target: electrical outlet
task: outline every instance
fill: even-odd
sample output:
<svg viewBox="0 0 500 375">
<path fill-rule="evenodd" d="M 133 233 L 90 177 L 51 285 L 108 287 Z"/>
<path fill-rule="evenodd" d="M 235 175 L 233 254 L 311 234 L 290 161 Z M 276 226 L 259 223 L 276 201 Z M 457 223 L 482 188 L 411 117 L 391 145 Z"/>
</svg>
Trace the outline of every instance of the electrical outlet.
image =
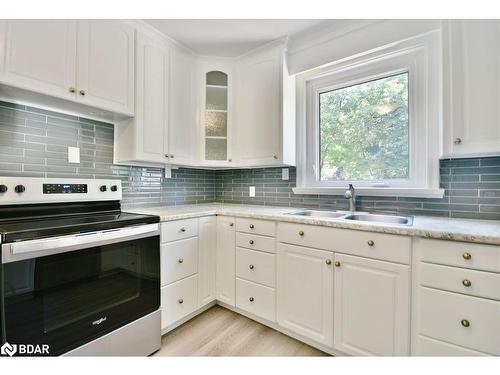
<svg viewBox="0 0 500 375">
<path fill-rule="evenodd" d="M 80 148 L 76 147 L 68 147 L 68 163 L 80 163 Z"/>
<path fill-rule="evenodd" d="M 289 180 L 289 168 L 282 168 L 282 180 Z"/>
<path fill-rule="evenodd" d="M 250 186 L 249 189 L 249 197 L 255 197 L 255 186 Z"/>
</svg>

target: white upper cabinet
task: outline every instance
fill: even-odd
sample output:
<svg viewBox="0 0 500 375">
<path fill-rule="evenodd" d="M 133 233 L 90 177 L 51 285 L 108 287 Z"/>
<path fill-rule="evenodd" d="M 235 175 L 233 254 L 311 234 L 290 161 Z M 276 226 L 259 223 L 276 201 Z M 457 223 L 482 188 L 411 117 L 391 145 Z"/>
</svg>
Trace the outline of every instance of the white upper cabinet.
<svg viewBox="0 0 500 375">
<path fill-rule="evenodd" d="M 252 52 L 239 59 L 236 63 L 235 72 L 236 83 L 235 92 L 234 161 L 240 166 L 266 166 L 288 164 L 295 165 L 295 157 L 294 94 L 294 78 L 289 77 L 286 66 L 284 45 L 279 45 Z"/>
<path fill-rule="evenodd" d="M 181 165 L 194 165 L 198 164 L 198 135 L 196 117 L 194 93 L 195 60 L 193 56 L 179 49 L 172 49 L 170 56 L 170 63 L 169 116 L 169 159 L 172 164 Z"/>
<path fill-rule="evenodd" d="M 0 82 L 16 88 L 61 99 L 65 99 L 99 109 L 128 116 L 134 116 L 134 29 L 124 22 L 111 20 L 5 20 L 0 22 L 0 46 L 0 54 L 4 54 L 4 66 L 0 68 Z M 12 97 L 16 99 L 25 97 L 18 93 Z M 39 99 L 45 105 L 51 105 L 48 101 Z"/>
<path fill-rule="evenodd" d="M 200 82 L 200 126 L 200 135 L 202 140 L 200 150 L 200 154 L 201 164 L 215 167 L 219 166 L 224 167 L 230 167 L 234 165 L 232 158 L 232 128 L 233 108 L 232 104 L 233 100 L 233 68 L 232 64 L 222 61 L 203 61 L 199 63 L 198 76 L 198 82 Z"/>
<path fill-rule="evenodd" d="M 76 96 L 76 37 L 77 21 L 73 20 L 2 20 L 0 24 L 0 58 L 2 52 L 6 54 L 1 60 L 5 64 L 0 71 L 0 82 L 7 84 L 11 84 L 23 89 L 31 90 L 40 93 L 49 93 L 54 96 L 74 100 Z"/>
<path fill-rule="evenodd" d="M 400 356 L 409 355 L 410 296 L 409 266 L 341 254 L 335 254 L 334 311 L 334 348 L 344 353 L 359 356 L 363 355 L 374 356 Z"/>
<path fill-rule="evenodd" d="M 444 22 L 444 106 L 445 111 L 444 124 L 444 157 L 495 155 L 500 154 L 500 20 L 454 20 Z"/>
<path fill-rule="evenodd" d="M 95 107 L 108 109 L 116 112 L 133 115 L 134 111 L 134 29 L 121 21 L 109 20 L 80 20 L 78 24 L 77 55 L 77 94 L 81 102 Z"/>
<path fill-rule="evenodd" d="M 168 162 L 168 92 L 169 54 L 168 49 L 162 42 L 138 32 L 136 40 L 136 117 L 116 123 L 115 130 L 115 143 L 114 147 L 115 163 L 134 164 L 143 162 L 163 164 Z"/>
</svg>

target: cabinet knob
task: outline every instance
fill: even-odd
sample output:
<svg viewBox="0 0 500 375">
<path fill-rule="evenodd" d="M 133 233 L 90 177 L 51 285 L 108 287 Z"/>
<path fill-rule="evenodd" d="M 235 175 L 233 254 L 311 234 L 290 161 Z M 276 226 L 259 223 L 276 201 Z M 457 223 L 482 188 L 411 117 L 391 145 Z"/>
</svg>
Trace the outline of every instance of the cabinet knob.
<svg viewBox="0 0 500 375">
<path fill-rule="evenodd" d="M 79 92 L 81 96 L 85 96 L 86 92 L 84 90 L 80 90 Z"/>
<path fill-rule="evenodd" d="M 249 267 L 250 270 L 253 270 L 254 269 L 254 265 L 252 264 L 250 264 Z"/>
<path fill-rule="evenodd" d="M 304 236 L 304 231 L 300 231 L 297 233 L 301 236 Z"/>
<path fill-rule="evenodd" d="M 75 93 L 76 91 L 76 89 L 74 87 L 70 87 L 69 90 L 70 93 Z"/>
<path fill-rule="evenodd" d="M 274 159 L 278 159 L 278 157 L 276 154 L 274 155 L 273 156 Z"/>
<path fill-rule="evenodd" d="M 457 144 L 461 144 L 462 141 L 461 138 L 455 138 L 454 140 L 454 144 L 459 145 Z"/>
<path fill-rule="evenodd" d="M 466 287 L 470 287 L 471 285 L 471 281 L 467 279 L 464 279 L 462 282 L 462 284 Z"/>
<path fill-rule="evenodd" d="M 464 253 L 462 254 L 464 255 L 462 255 L 465 260 L 469 260 L 473 257 L 472 256 L 470 253 L 466 252 Z"/>
<path fill-rule="evenodd" d="M 254 300 L 253 296 L 252 298 L 251 296 L 249 299 L 250 302 L 253 302 Z"/>
<path fill-rule="evenodd" d="M 341 263 L 339 261 L 335 261 L 335 265 L 336 267 L 340 267 Z"/>
<path fill-rule="evenodd" d="M 374 241 L 372 240 L 370 240 L 367 242 L 368 246 L 374 246 Z"/>
<path fill-rule="evenodd" d="M 169 154 L 167 154 L 163 155 L 167 158 L 169 158 Z"/>
<path fill-rule="evenodd" d="M 170 154 L 169 157 L 173 159 L 174 158 L 174 154 Z"/>
<path fill-rule="evenodd" d="M 468 327 L 470 326 L 470 322 L 466 319 L 462 319 L 464 320 L 461 320 L 461 325 L 464 327 Z"/>
<path fill-rule="evenodd" d="M 182 298 L 178 300 L 178 303 L 181 304 L 184 302 Z"/>
<path fill-rule="evenodd" d="M 183 261 L 183 258 L 179 258 L 178 261 L 178 263 L 183 263 L 184 259 Z"/>
<path fill-rule="evenodd" d="M 235 224 L 231 222 L 229 225 L 231 227 L 235 226 L 233 225 Z"/>
<path fill-rule="evenodd" d="M 184 227 L 183 227 L 179 230 L 182 232 L 186 232 L 186 228 Z"/>
<path fill-rule="evenodd" d="M 255 244 L 254 243 L 254 240 L 250 240 L 249 243 L 251 245 Z"/>
<path fill-rule="evenodd" d="M 232 159 L 228 159 L 228 162 L 232 162 Z"/>
<path fill-rule="evenodd" d="M 326 261 L 325 261 L 327 265 L 331 265 L 332 261 L 330 259 L 326 259 Z"/>
<path fill-rule="evenodd" d="M 250 224 L 249 227 L 250 229 L 254 229 L 254 225 L 252 224 Z"/>
</svg>

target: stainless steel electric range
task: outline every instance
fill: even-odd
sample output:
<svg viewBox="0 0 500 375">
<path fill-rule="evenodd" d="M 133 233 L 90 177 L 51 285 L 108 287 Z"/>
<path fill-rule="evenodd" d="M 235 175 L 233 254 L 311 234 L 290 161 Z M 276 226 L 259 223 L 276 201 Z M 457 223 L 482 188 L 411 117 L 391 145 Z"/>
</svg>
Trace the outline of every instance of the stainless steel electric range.
<svg viewBox="0 0 500 375">
<path fill-rule="evenodd" d="M 120 180 L 49 179 L 34 178 L 0 177 L 0 232 L 1 238 L 0 297 L 1 343 L 11 349 L 7 352 L 19 355 L 148 355 L 160 348 L 160 254 L 158 217 L 122 212 L 120 208 L 122 193 Z"/>
</svg>

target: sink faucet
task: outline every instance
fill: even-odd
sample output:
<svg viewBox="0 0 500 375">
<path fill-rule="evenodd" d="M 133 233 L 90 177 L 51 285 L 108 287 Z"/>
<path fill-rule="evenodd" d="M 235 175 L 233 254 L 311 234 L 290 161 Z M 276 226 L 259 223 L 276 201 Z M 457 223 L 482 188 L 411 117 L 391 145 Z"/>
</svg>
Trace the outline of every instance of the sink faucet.
<svg viewBox="0 0 500 375">
<path fill-rule="evenodd" d="M 349 184 L 349 187 L 346 191 L 344 195 L 345 198 L 349 200 L 349 210 L 352 212 L 356 211 L 355 210 L 356 196 L 355 189 L 352 184 Z"/>
</svg>

